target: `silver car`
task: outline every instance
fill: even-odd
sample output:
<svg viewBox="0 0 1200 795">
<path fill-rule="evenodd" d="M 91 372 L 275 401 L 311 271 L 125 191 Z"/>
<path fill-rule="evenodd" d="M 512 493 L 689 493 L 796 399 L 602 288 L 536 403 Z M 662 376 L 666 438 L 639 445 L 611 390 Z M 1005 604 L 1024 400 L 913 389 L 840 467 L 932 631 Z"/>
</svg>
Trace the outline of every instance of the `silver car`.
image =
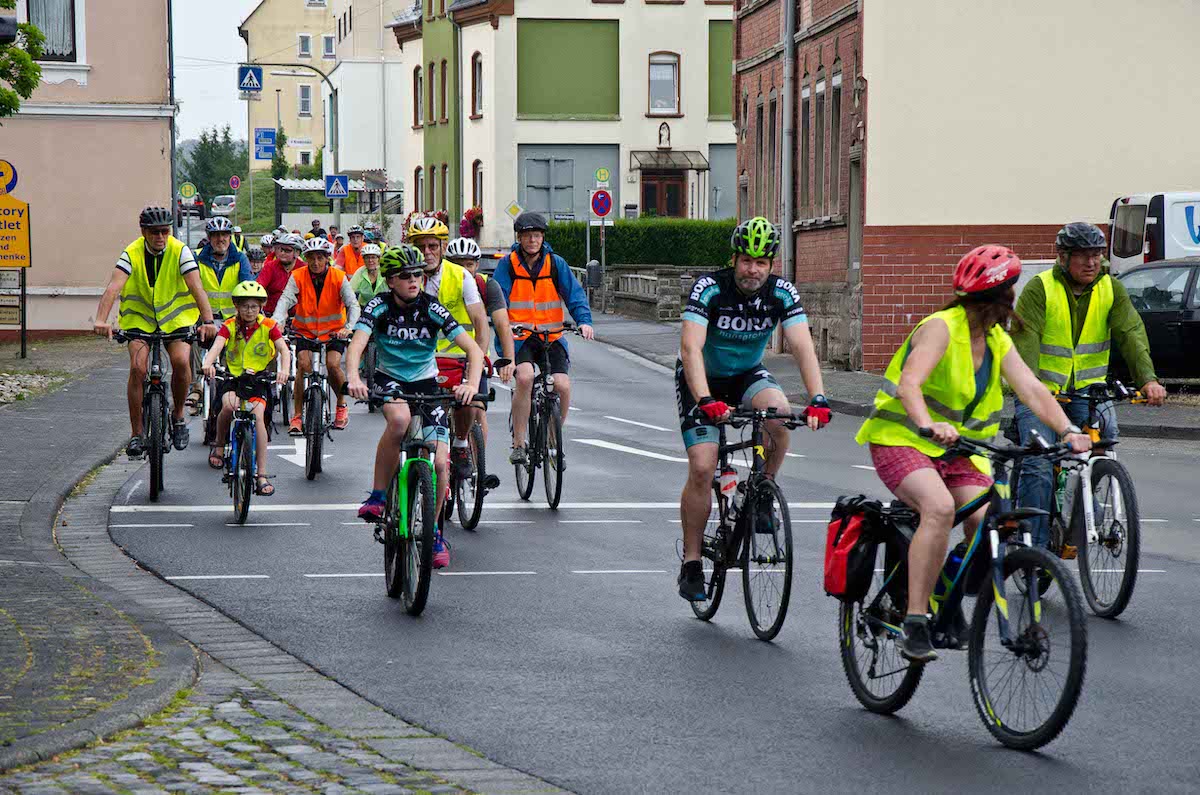
<svg viewBox="0 0 1200 795">
<path fill-rule="evenodd" d="M 218 195 L 212 200 L 210 212 L 211 216 L 228 216 L 232 214 L 236 205 L 235 195 Z"/>
</svg>

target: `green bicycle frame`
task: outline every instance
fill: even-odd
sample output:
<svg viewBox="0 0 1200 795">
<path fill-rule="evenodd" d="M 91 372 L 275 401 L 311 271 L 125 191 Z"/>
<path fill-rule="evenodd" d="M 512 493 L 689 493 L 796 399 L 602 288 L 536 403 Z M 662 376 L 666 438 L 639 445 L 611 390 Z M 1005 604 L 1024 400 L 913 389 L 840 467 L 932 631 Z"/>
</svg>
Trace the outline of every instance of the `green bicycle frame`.
<svg viewBox="0 0 1200 795">
<path fill-rule="evenodd" d="M 421 457 L 412 457 L 405 460 L 397 471 L 395 487 L 399 509 L 396 528 L 397 538 L 407 540 L 409 536 L 409 494 L 408 487 L 410 470 L 413 465 L 419 464 L 429 467 L 435 495 L 438 487 L 436 470 L 428 459 Z"/>
</svg>

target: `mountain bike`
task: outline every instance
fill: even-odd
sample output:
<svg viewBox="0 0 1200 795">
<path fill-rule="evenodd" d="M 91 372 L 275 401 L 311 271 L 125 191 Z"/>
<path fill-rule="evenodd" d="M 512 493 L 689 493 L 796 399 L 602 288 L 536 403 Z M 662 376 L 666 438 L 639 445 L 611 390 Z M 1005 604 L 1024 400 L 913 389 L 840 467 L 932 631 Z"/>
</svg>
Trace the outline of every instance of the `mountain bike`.
<svg viewBox="0 0 1200 795">
<path fill-rule="evenodd" d="M 499 478 L 493 474 L 488 474 L 486 466 L 486 441 L 482 426 L 477 420 L 467 434 L 468 457 L 471 467 L 470 477 L 459 478 L 456 474 L 452 463 L 450 473 L 449 494 L 444 504 L 443 519 L 450 520 L 457 505 L 460 526 L 472 532 L 478 526 L 485 496 L 500 485 Z M 492 374 L 492 368 L 505 366 L 510 363 L 508 359 L 501 359 L 487 365 L 489 378 Z M 452 440 L 457 439 L 455 411 L 450 414 L 450 432 Z M 465 374 L 467 364 L 465 359 L 462 366 Z"/>
<path fill-rule="evenodd" d="M 418 616 L 426 606 L 432 573 L 433 549 L 435 534 L 437 488 L 433 440 L 425 438 L 423 413 L 426 406 L 437 406 L 435 410 L 446 411 L 448 406 L 457 402 L 454 395 L 407 394 L 373 387 L 368 400 L 379 406 L 390 400 L 403 400 L 410 405 L 411 419 L 403 440 L 399 466 L 387 489 L 384 515 L 376 525 L 375 537 L 384 547 L 384 569 L 386 594 L 392 598 L 400 598 L 408 615 Z M 475 401 L 491 399 L 489 395 L 475 395 Z"/>
<path fill-rule="evenodd" d="M 333 441 L 332 432 L 333 411 L 336 404 L 336 397 L 327 375 L 326 355 L 328 340 L 315 340 L 316 349 L 311 352 L 312 367 L 307 375 L 302 406 L 302 429 L 306 440 L 305 475 L 308 480 L 313 480 L 322 470 L 324 440 Z"/>
<path fill-rule="evenodd" d="M 554 381 L 549 358 L 550 337 L 559 331 L 542 331 L 515 323 L 512 328 L 514 334 L 529 332 L 529 339 L 539 339 L 543 342 L 536 365 L 537 369 L 531 393 L 531 401 L 526 443 L 527 463 L 514 465 L 518 492 L 521 499 L 527 501 L 532 493 L 536 470 L 541 467 L 546 497 L 550 508 L 556 511 L 561 499 L 563 474 L 565 470 L 565 456 L 562 447 L 562 431 L 560 399 L 554 388 Z M 578 327 L 566 322 L 560 331 L 564 334 L 579 334 Z"/>
<path fill-rule="evenodd" d="M 761 640 L 769 641 L 777 635 L 785 620 L 792 585 L 793 552 L 791 522 L 787 502 L 778 485 L 765 471 L 765 426 L 768 421 L 781 423 L 791 431 L 805 424 L 804 415 L 779 414 L 774 408 L 767 410 L 735 409 L 726 422 L 718 425 L 718 466 L 713 479 L 717 508 L 716 527 L 710 531 L 706 526 L 702 550 L 705 561 L 705 601 L 691 601 L 692 610 L 699 619 L 710 621 L 720 606 L 728 570 L 741 568 L 745 606 L 752 629 Z M 732 456 L 739 451 L 751 451 L 750 473 L 738 482 Z M 735 443 L 727 443 L 726 428 L 740 429 L 749 425 L 749 437 Z"/>
<path fill-rule="evenodd" d="M 252 495 L 257 492 L 257 430 L 250 400 L 262 391 L 262 387 L 270 385 L 274 380 L 270 373 L 244 373 L 240 376 L 219 375 L 215 381 L 219 384 L 231 384 L 239 401 L 238 408 L 234 411 L 229 430 L 229 438 L 224 455 L 225 463 L 222 482 L 227 484 L 233 501 L 234 519 L 237 524 L 244 524 L 248 515 Z"/>
<path fill-rule="evenodd" d="M 113 331 L 113 339 L 122 343 L 141 341 L 147 343 L 149 348 L 147 374 L 144 382 L 142 404 L 143 444 L 150 462 L 149 501 L 156 502 L 160 493 L 164 490 L 164 457 L 171 447 L 171 422 L 168 375 L 163 359 L 163 349 L 166 344 L 175 341 L 191 342 L 195 336 L 195 329 L 191 327 L 168 333 L 131 330 Z"/>
<path fill-rule="evenodd" d="M 1068 444 L 1049 445 L 1038 434 L 1028 447 L 1003 447 L 959 437 L 950 454 L 989 457 L 995 469 L 995 484 L 955 513 L 955 527 L 986 504 L 986 516 L 967 542 L 949 554 L 930 604 L 934 616 L 931 629 L 935 647 L 949 647 L 953 624 L 965 596 L 978 594 L 967 639 L 969 681 L 978 715 L 992 735 L 1007 747 L 1031 751 L 1053 740 L 1069 722 L 1081 693 L 1087 658 L 1086 624 L 1082 598 L 1063 561 L 1033 543 L 1024 521 L 1048 514 L 1038 508 L 1016 507 L 1010 495 L 1016 493 L 1021 461 L 1038 456 L 1060 461 L 1073 455 Z M 902 658 L 896 645 L 907 610 L 908 550 L 919 522 L 917 512 L 895 500 L 867 522 L 866 531 L 876 549 L 868 554 L 875 561 L 873 581 L 863 599 L 840 604 L 838 621 L 840 654 L 848 683 L 863 707 L 880 714 L 894 714 L 912 699 L 925 667 Z M 1043 574 L 1059 586 L 1063 599 L 1044 602 L 1035 584 Z"/>
</svg>

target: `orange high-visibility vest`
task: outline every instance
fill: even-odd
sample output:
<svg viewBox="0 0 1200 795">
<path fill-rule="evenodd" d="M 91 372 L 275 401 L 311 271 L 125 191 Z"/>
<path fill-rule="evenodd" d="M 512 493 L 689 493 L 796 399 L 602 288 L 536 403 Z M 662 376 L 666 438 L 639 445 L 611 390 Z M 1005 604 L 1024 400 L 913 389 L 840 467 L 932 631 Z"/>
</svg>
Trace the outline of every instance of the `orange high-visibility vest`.
<svg viewBox="0 0 1200 795">
<path fill-rule="evenodd" d="M 352 246 L 346 244 L 338 251 L 341 255 L 342 267 L 345 272 L 348 276 L 353 276 L 358 270 L 364 266 L 364 261 L 360 251 L 355 251 Z"/>
<path fill-rule="evenodd" d="M 539 331 L 555 331 L 548 340 L 552 342 L 560 338 L 565 318 L 563 304 L 553 277 L 553 263 L 550 255 L 546 254 L 538 276 L 531 275 L 522 262 L 517 252 L 512 252 L 510 256 L 513 278 L 508 309 L 511 323 L 532 327 Z M 518 334 L 514 332 L 514 339 L 523 340 L 530 336 L 528 332 Z"/>
<path fill-rule="evenodd" d="M 328 268 L 321 296 L 317 296 L 309 268 L 305 267 L 293 271 L 292 277 L 296 282 L 299 292 L 294 321 L 294 326 L 304 337 L 320 340 L 327 340 L 332 333 L 344 327 L 346 322 L 346 312 L 341 296 L 341 288 L 346 276 L 345 272 L 333 267 Z"/>
</svg>

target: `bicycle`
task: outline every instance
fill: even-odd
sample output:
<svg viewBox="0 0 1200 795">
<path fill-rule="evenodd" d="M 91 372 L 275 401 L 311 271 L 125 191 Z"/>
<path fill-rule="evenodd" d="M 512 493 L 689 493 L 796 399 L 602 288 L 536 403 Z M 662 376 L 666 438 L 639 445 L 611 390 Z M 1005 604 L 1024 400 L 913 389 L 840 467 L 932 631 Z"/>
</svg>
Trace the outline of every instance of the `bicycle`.
<svg viewBox="0 0 1200 795">
<path fill-rule="evenodd" d="M 218 375 L 217 383 L 231 383 L 239 400 L 238 408 L 234 411 L 229 430 L 229 438 L 224 457 L 225 461 L 222 482 L 228 484 L 234 507 L 234 519 L 237 524 L 244 524 L 248 515 L 252 495 L 257 493 L 257 436 L 256 423 L 249 400 L 256 395 L 262 386 L 267 386 L 274 381 L 270 373 L 245 373 L 240 376 Z"/>
<path fill-rule="evenodd" d="M 1033 544 L 1024 520 L 1048 514 L 1040 509 L 1014 506 L 1011 495 L 1016 493 L 1021 463 L 1026 458 L 1045 457 L 1057 460 L 1074 455 L 1067 444 L 1049 445 L 1038 435 L 1029 447 L 1003 447 L 961 437 L 949 453 L 990 458 L 995 468 L 995 484 L 954 514 L 955 527 L 987 503 L 987 514 L 967 543 L 949 552 L 930 603 L 934 616 L 931 628 L 935 648 L 962 647 L 951 643 L 953 622 L 966 595 L 978 594 L 967 640 L 970 685 L 977 713 L 989 732 L 1005 746 L 1025 750 L 1037 749 L 1054 739 L 1068 724 L 1080 696 L 1086 667 L 1087 651 L 1086 621 L 1079 591 L 1061 560 Z M 907 609 L 908 549 L 920 520 L 916 511 L 895 500 L 866 524 L 874 549 L 867 558 L 875 562 L 872 583 L 861 600 L 840 603 L 838 622 L 840 654 L 848 683 L 862 706 L 877 714 L 893 714 L 910 701 L 924 672 L 924 664 L 903 660 L 895 646 Z M 1035 583 L 1044 571 L 1061 588 L 1062 604 L 1043 602 Z M 1060 687 L 1062 692 L 1047 705 L 1036 702 Z M 993 614 L 996 622 L 989 632 L 988 622 Z M 1056 630 L 1055 618 L 1065 625 Z M 921 436 L 932 436 L 926 427 Z M 961 563 L 954 560 L 961 549 Z M 1016 603 L 1008 599 L 1012 589 Z"/>
<path fill-rule="evenodd" d="M 327 376 L 326 355 L 328 340 L 315 340 L 317 348 L 311 352 L 312 367 L 307 375 L 302 406 L 301 423 L 306 442 L 305 465 L 305 477 L 311 481 L 322 471 L 323 444 L 326 439 L 333 442 L 332 429 L 333 411 L 331 407 L 336 406 L 336 398 Z"/>
<path fill-rule="evenodd" d="M 143 444 L 150 461 L 149 497 L 151 502 L 156 502 L 160 493 L 164 490 L 164 456 L 170 449 L 171 417 L 169 407 L 169 386 L 166 369 L 163 362 L 163 346 L 174 341 L 192 342 L 196 330 L 190 327 L 174 332 L 143 332 L 135 330 L 121 330 L 113 332 L 113 339 L 120 343 L 136 341 L 146 342 L 149 347 L 149 362 L 143 388 L 142 415 L 143 425 Z"/>
<path fill-rule="evenodd" d="M 560 399 L 554 388 L 554 380 L 549 359 L 550 336 L 559 331 L 543 331 L 515 323 L 512 327 L 514 335 L 529 331 L 530 339 L 537 338 L 543 342 L 536 366 L 537 370 L 531 392 L 531 401 L 526 443 L 527 463 L 514 465 L 518 493 L 521 500 L 528 501 L 532 493 L 535 473 L 540 466 L 542 470 L 546 498 L 550 508 L 556 511 L 561 499 L 563 474 L 565 470 L 565 457 L 562 448 L 562 431 Z M 578 327 L 565 322 L 560 331 L 564 334 L 579 334 Z"/>
<path fill-rule="evenodd" d="M 712 565 L 705 569 L 705 601 L 690 602 L 695 616 L 707 622 L 714 617 L 721 603 L 727 572 L 731 569 L 741 567 L 744 601 L 750 624 L 757 637 L 765 641 L 772 640 L 782 628 L 790 598 L 793 563 L 791 520 L 786 500 L 779 486 L 765 471 L 765 422 L 782 422 L 790 431 L 806 424 L 803 416 L 780 414 L 773 408 L 768 410 L 735 409 L 727 421 L 718 425 L 718 465 L 712 483 L 717 505 L 716 528 L 710 532 L 706 527 L 701 555 Z M 744 480 L 738 481 L 732 464 L 733 454 L 744 450 L 752 451 L 750 471 Z M 726 427 L 739 428 L 751 427 L 750 437 L 733 444 L 727 442 Z"/>
<path fill-rule="evenodd" d="M 450 520 L 457 505 L 460 526 L 465 530 L 474 531 L 480 520 L 485 496 L 500 485 L 499 478 L 493 474 L 488 474 L 486 466 L 486 442 L 481 424 L 477 420 L 467 434 L 468 454 L 472 472 L 468 478 L 459 478 L 451 465 L 449 493 L 443 508 L 443 520 Z M 457 438 L 455 427 L 455 412 L 450 413 L 450 432 L 452 440 Z M 506 359 L 501 359 L 489 365 L 489 378 L 493 367 L 503 367 L 511 362 Z M 465 375 L 467 365 L 464 359 L 463 370 Z"/>
<path fill-rule="evenodd" d="M 277 388 L 278 398 L 276 402 L 280 409 L 280 419 L 285 432 L 290 421 L 293 403 L 293 392 L 298 364 L 296 346 L 291 327 L 290 318 L 285 326 L 284 337 L 290 350 L 291 358 L 291 368 L 286 382 Z"/>
<path fill-rule="evenodd" d="M 377 354 L 374 334 L 368 338 L 366 349 L 363 354 L 362 361 L 360 368 L 360 375 L 365 384 L 374 384 L 374 376 L 376 368 Z M 373 414 L 377 410 L 375 405 L 368 401 L 368 412 Z"/>
<path fill-rule="evenodd" d="M 1078 456 L 1076 461 L 1060 462 L 1054 469 L 1055 491 L 1050 510 L 1048 550 L 1066 560 L 1077 559 L 1084 596 L 1092 612 L 1101 618 L 1117 618 L 1129 604 L 1136 582 L 1140 551 L 1140 516 L 1132 476 L 1110 448 Z M 1140 392 L 1133 392 L 1115 379 L 1111 384 L 1095 384 L 1083 390 L 1058 392 L 1055 397 L 1062 403 L 1081 401 L 1088 405 L 1089 416 L 1082 429 L 1095 443 L 1101 440 L 1106 422 L 1101 406 L 1111 402 L 1145 403 Z M 1092 499 L 1080 499 L 1084 484 L 1088 484 Z"/>
<path fill-rule="evenodd" d="M 384 515 L 376 525 L 374 538 L 384 546 L 385 589 L 389 598 L 400 598 L 408 615 L 418 616 L 426 605 L 431 579 L 435 531 L 437 483 L 433 448 L 430 441 L 423 438 L 423 408 L 427 405 L 443 405 L 457 402 L 454 395 L 407 394 L 373 387 L 367 401 L 381 405 L 389 399 L 403 400 L 410 405 L 411 417 L 402 445 L 399 465 L 387 489 Z M 493 395 L 476 395 L 474 400 L 491 400 Z"/>
</svg>

